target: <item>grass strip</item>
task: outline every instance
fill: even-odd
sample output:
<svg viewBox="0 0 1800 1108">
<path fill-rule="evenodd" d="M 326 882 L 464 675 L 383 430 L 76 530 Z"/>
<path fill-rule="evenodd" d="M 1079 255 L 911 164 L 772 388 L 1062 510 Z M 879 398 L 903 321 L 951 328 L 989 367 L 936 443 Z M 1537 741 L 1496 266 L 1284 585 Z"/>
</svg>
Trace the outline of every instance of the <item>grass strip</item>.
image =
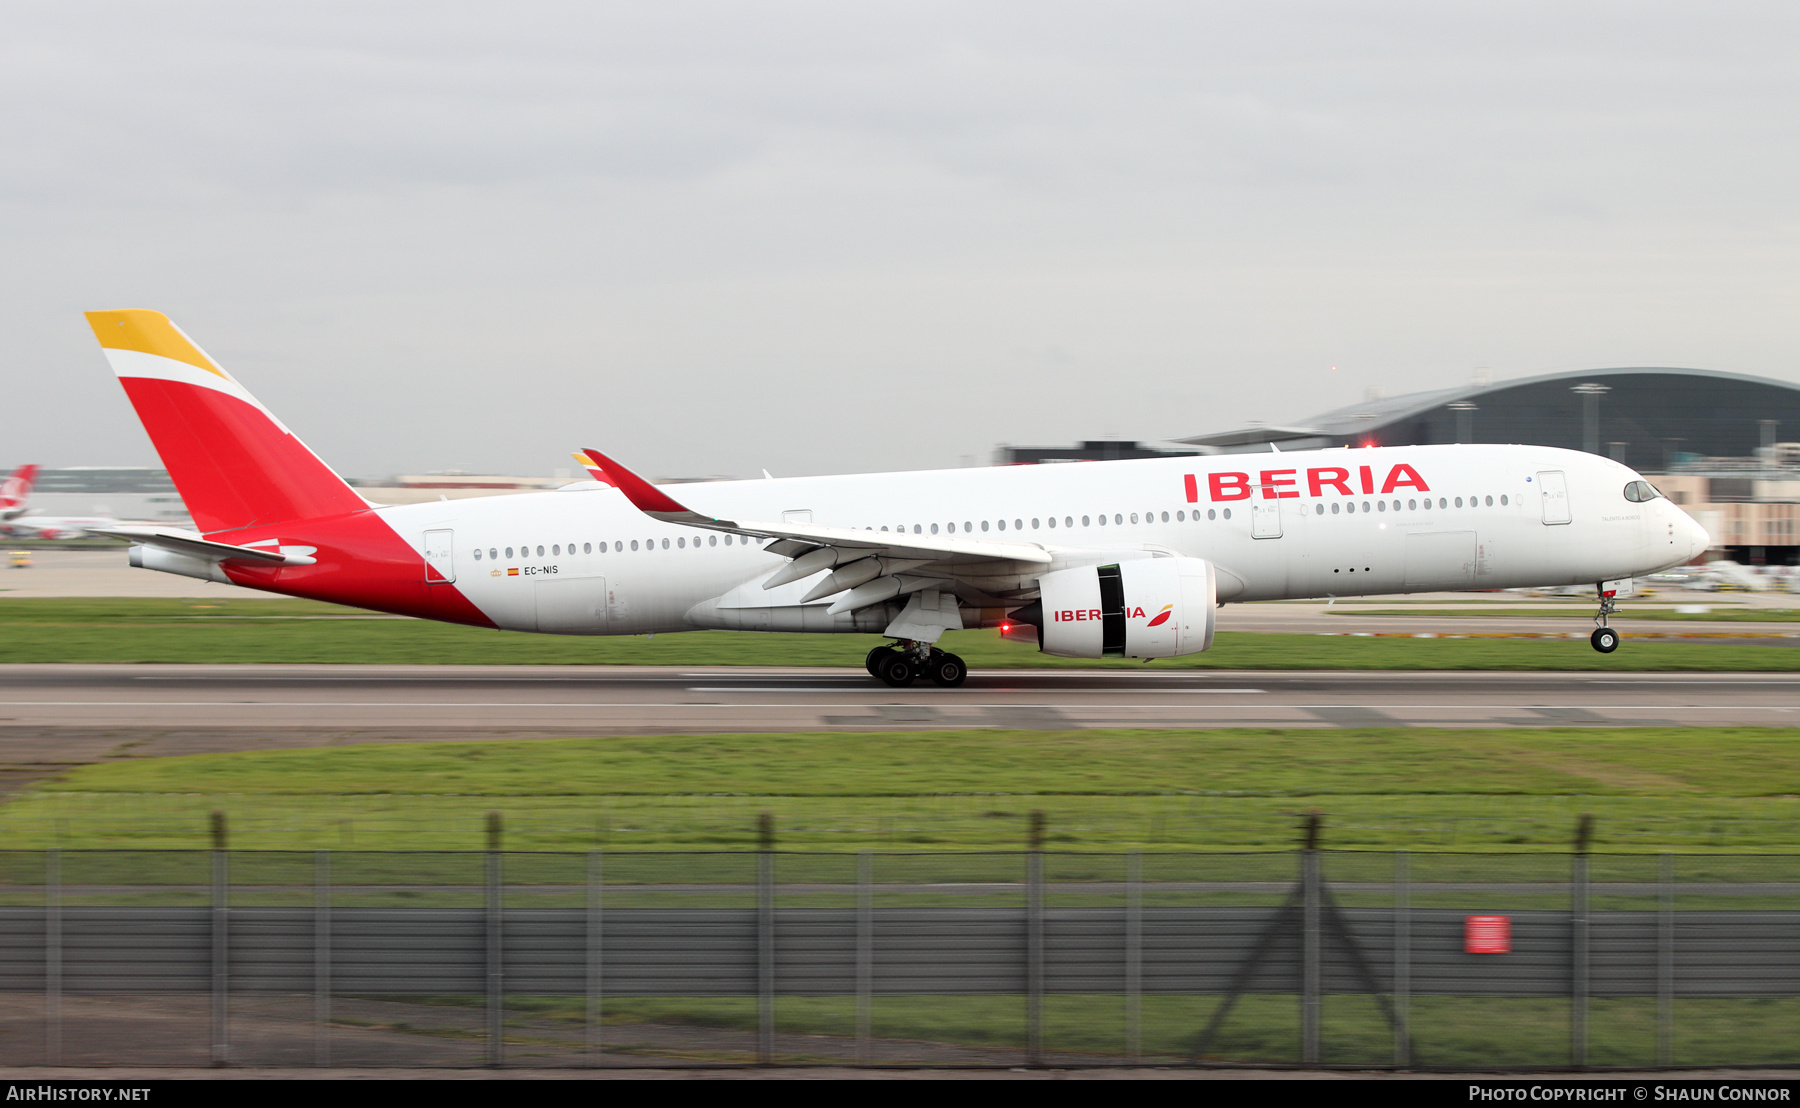
<svg viewBox="0 0 1800 1108">
<path fill-rule="evenodd" d="M 367 745 L 129 760 L 83 767 L 24 791 L 0 808 L 0 835 L 15 846 L 194 848 L 205 845 L 208 813 L 226 810 L 236 845 L 272 849 L 478 850 L 487 811 L 501 810 L 516 849 L 745 849 L 753 846 L 757 814 L 771 811 L 789 849 L 1016 850 L 1030 810 L 1046 812 L 1056 849 L 1280 849 L 1291 845 L 1296 815 L 1314 807 L 1326 811 L 1333 847 L 1562 851 L 1580 812 L 1599 816 L 1599 846 L 1628 850 L 1786 850 L 1800 844 L 1800 730 L 1775 728 L 1480 729 L 998 731 L 674 736 Z"/>
<path fill-rule="evenodd" d="M 795 665 L 858 668 L 880 636 L 759 634 L 707 631 L 647 636 L 601 637 L 519 634 L 369 614 L 308 601 L 0 598 L 0 663 L 379 664 Z M 1121 659 L 1061 659 L 1001 639 L 991 630 L 948 633 L 942 644 L 980 668 L 1112 668 L 1302 670 L 1314 669 L 1531 670 L 1608 672 L 1800 670 L 1800 648 L 1728 643 L 1631 642 L 1611 656 L 1594 653 L 1584 638 L 1558 640 L 1425 639 L 1221 632 L 1211 652 L 1147 663 Z M 1586 622 L 1572 619 L 1571 631 L 1584 631 Z"/>
</svg>

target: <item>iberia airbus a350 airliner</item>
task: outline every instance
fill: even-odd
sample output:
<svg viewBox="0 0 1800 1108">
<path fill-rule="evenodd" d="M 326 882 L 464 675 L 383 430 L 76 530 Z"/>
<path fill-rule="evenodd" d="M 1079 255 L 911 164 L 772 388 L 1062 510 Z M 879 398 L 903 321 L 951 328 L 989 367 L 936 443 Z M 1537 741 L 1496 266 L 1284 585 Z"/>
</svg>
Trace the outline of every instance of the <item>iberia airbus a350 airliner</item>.
<svg viewBox="0 0 1800 1108">
<path fill-rule="evenodd" d="M 994 627 L 1058 656 L 1163 658 L 1211 647 L 1221 602 L 1595 583 L 1601 605 L 1593 646 L 1611 652 L 1620 641 L 1605 619 L 1627 579 L 1688 561 L 1707 547 L 1705 531 L 1628 467 L 1591 454 L 1533 446 L 1469 445 L 1353 449 L 684 484 L 678 499 L 597 450 L 586 452 L 606 479 L 541 493 L 395 506 L 370 505 L 160 312 L 130 310 L 87 313 L 90 324 L 194 519 L 198 532 L 118 526 L 133 566 L 405 615 L 507 630 L 591 636 L 703 630 L 878 634 L 895 641 L 869 652 L 869 672 L 896 687 L 923 675 L 945 687 L 963 683 L 963 661 L 935 646 L 946 629 Z"/>
</svg>

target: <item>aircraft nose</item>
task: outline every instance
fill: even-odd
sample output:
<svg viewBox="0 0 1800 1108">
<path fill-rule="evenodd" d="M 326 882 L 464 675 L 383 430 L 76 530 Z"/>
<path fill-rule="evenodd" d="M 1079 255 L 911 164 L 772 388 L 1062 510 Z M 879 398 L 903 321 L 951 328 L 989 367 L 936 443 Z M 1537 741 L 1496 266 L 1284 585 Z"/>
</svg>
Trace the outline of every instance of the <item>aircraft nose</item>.
<svg viewBox="0 0 1800 1108">
<path fill-rule="evenodd" d="M 1678 541 L 1685 541 L 1688 551 L 1687 556 L 1690 560 L 1703 554 L 1711 545 L 1711 539 L 1705 528 L 1686 512 L 1680 512 L 1680 521 L 1678 525 Z"/>
</svg>

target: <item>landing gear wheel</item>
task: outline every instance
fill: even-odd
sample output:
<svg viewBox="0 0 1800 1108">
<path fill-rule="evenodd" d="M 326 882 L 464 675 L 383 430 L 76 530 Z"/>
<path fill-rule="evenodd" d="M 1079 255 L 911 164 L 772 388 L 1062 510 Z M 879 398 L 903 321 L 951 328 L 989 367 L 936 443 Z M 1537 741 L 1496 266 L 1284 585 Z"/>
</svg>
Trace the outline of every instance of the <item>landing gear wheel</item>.
<svg viewBox="0 0 1800 1108">
<path fill-rule="evenodd" d="M 867 656 L 865 662 L 866 669 L 871 676 L 880 677 L 880 667 L 883 659 L 894 652 L 890 646 L 878 646 L 870 651 Z"/>
<path fill-rule="evenodd" d="M 927 665 L 927 671 L 932 681 L 940 687 L 953 688 L 963 684 L 967 675 L 966 665 L 960 657 L 951 653 L 934 652 Z"/>
<path fill-rule="evenodd" d="M 1592 633 L 1590 641 L 1595 650 L 1602 653 L 1610 653 L 1616 650 L 1620 644 L 1620 637 L 1618 633 L 1609 627 L 1602 627 L 1597 629 Z"/>
<path fill-rule="evenodd" d="M 913 659 L 899 651 L 889 651 L 889 656 L 880 662 L 878 676 L 888 685 L 896 688 L 909 686 L 917 675 L 918 669 Z"/>
</svg>

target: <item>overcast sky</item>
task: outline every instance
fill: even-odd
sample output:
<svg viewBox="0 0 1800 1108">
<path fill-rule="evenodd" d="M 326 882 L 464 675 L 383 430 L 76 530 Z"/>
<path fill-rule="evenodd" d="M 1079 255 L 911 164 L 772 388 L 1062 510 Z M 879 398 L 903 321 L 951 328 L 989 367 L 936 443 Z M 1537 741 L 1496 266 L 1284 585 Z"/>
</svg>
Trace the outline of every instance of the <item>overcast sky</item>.
<svg viewBox="0 0 1800 1108">
<path fill-rule="evenodd" d="M 142 306 L 165 311 L 340 471 L 356 477 L 447 468 L 546 474 L 587 444 L 652 474 L 796 474 L 986 463 L 995 444 L 1182 436 L 1258 421 L 1293 422 L 1380 388 L 1392 393 L 1589 366 L 1683 365 L 1800 381 L 1800 7 L 1790 3 L 1081 3 L 456 3 L 0 3 L 1 462 L 157 464 L 79 312 Z"/>
</svg>

